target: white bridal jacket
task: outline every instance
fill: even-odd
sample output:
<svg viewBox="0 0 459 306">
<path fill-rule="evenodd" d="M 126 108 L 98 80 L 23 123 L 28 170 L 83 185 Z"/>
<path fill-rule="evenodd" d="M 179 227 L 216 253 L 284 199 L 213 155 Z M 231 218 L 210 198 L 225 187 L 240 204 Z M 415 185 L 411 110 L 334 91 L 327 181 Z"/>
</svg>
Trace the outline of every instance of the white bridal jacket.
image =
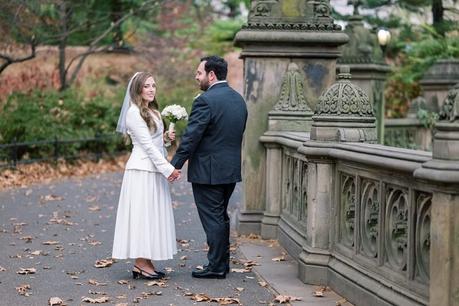
<svg viewBox="0 0 459 306">
<path fill-rule="evenodd" d="M 140 114 L 140 110 L 138 106 L 133 103 L 128 110 L 126 117 L 127 132 L 132 140 L 133 147 L 132 152 L 124 170 L 142 170 L 152 172 L 159 172 L 167 178 L 172 174 L 174 167 L 167 161 L 166 157 L 167 153 L 164 147 L 163 132 L 164 128 L 161 119 L 154 116 L 157 126 L 156 131 L 152 134 L 150 132 L 146 123 Z"/>
</svg>

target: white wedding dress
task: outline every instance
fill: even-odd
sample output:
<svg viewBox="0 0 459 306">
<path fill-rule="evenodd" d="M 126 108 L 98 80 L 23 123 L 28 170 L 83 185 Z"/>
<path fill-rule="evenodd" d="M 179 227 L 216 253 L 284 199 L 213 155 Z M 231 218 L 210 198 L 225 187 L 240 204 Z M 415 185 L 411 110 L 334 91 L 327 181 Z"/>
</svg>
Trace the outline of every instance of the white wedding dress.
<svg viewBox="0 0 459 306">
<path fill-rule="evenodd" d="M 169 184 L 166 178 L 173 172 L 173 167 L 166 159 L 166 153 L 163 140 L 163 122 L 154 116 L 157 127 L 156 133 L 150 133 L 145 122 L 141 117 L 137 106 L 131 105 L 126 118 L 127 130 L 133 144 L 133 149 L 125 170 L 121 188 L 117 213 L 112 255 L 114 259 L 143 258 L 154 260 L 163 260 L 172 259 L 173 255 L 177 253 L 175 227 Z"/>
</svg>

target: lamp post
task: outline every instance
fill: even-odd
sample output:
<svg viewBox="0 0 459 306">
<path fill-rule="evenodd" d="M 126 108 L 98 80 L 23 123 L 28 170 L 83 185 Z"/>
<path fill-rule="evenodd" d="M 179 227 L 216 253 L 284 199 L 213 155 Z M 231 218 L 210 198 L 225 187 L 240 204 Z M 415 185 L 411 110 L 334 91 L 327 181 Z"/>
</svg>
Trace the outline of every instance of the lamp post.
<svg viewBox="0 0 459 306">
<path fill-rule="evenodd" d="M 391 39 L 391 32 L 384 28 L 382 28 L 378 30 L 377 34 L 378 42 L 382 50 L 383 54 L 384 57 L 386 48 L 389 43 Z"/>
<path fill-rule="evenodd" d="M 380 85 L 382 86 L 380 94 L 379 101 L 375 108 L 377 116 L 377 127 L 378 139 L 379 143 L 384 144 L 384 131 L 385 105 L 384 92 L 383 88 L 384 86 L 384 82 Z M 382 65 L 386 65 L 385 53 L 387 45 L 389 44 L 391 38 L 391 34 L 388 30 L 384 28 L 380 28 L 377 33 L 378 42 L 382 51 L 383 62 Z"/>
</svg>

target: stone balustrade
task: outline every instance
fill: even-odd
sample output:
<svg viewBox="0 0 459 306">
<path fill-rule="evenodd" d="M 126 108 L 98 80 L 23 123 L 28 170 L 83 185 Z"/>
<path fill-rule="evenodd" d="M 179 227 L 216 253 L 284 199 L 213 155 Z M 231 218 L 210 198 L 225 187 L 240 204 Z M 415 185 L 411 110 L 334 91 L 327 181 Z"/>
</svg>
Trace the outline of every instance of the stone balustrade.
<svg viewBox="0 0 459 306">
<path fill-rule="evenodd" d="M 280 196 L 274 197 L 267 195 L 271 200 L 263 218 L 261 235 L 265 238 L 277 237 L 281 243 L 300 263 L 299 277 L 306 283 L 328 285 L 357 305 L 429 305 L 429 281 L 430 231 L 432 196 L 435 186 L 413 176 L 414 171 L 433 158 L 430 152 L 390 148 L 376 144 L 354 143 L 325 143 L 310 140 L 308 133 L 267 133 L 261 139 L 267 150 L 267 170 L 275 165 L 275 170 L 266 177 L 266 190 L 273 192 L 280 191 Z"/>
</svg>

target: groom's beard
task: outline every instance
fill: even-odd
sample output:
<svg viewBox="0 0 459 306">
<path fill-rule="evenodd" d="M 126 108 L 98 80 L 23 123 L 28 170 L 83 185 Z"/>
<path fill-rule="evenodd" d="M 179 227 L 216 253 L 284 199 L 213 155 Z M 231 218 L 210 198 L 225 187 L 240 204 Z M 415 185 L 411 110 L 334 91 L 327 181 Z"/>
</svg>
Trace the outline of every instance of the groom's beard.
<svg viewBox="0 0 459 306">
<path fill-rule="evenodd" d="M 209 87 L 209 83 L 208 78 L 205 78 L 205 79 L 199 82 L 200 89 L 203 91 L 206 91 Z"/>
</svg>

